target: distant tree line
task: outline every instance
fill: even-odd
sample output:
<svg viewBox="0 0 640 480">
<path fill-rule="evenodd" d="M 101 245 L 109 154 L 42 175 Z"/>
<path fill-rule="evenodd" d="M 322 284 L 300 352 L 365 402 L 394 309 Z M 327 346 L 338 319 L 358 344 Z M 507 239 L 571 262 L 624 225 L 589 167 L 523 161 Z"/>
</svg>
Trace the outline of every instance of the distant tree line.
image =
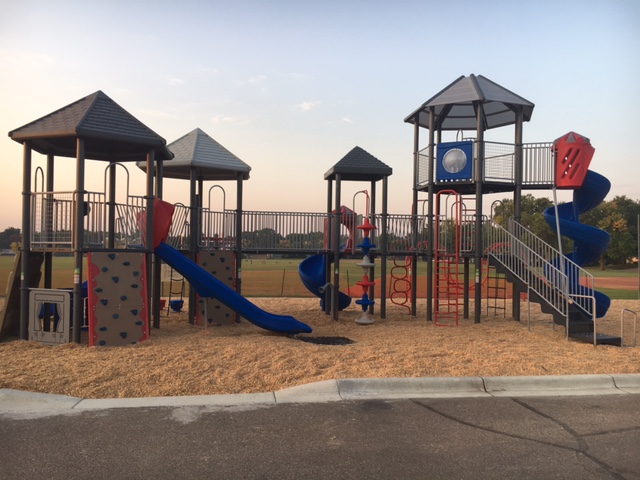
<svg viewBox="0 0 640 480">
<path fill-rule="evenodd" d="M 21 242 L 21 232 L 19 228 L 10 227 L 1 232 L 0 233 L 0 249 L 5 250 L 11 248 L 11 244 L 15 242 Z"/>
</svg>

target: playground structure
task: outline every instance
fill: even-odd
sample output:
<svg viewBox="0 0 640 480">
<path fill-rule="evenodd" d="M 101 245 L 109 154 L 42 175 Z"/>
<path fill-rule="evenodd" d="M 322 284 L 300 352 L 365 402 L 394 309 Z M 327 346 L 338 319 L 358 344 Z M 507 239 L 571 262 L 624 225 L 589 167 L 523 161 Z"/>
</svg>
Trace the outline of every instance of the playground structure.
<svg viewBox="0 0 640 480">
<path fill-rule="evenodd" d="M 456 325 L 460 315 L 469 319 L 469 291 L 475 294 L 474 322 L 480 322 L 483 283 L 488 266 L 498 269 L 512 282 L 513 318 L 520 320 L 520 293 L 540 303 L 573 335 L 577 324 L 598 342 L 617 343 L 615 338 L 598 337 L 594 324 L 603 307 L 595 307 L 593 278 L 569 257 L 537 239 L 519 224 L 522 190 L 584 189 L 574 172 L 581 163 L 571 159 L 570 138 L 548 143 L 523 144 L 523 123 L 531 118 L 534 104 L 482 76 L 460 77 L 404 119 L 414 126 L 414 179 L 411 215 L 398 215 L 387 213 L 387 179 L 392 169 L 357 146 L 324 175 L 328 183 L 327 210 L 321 213 L 243 211 L 242 203 L 243 182 L 249 178 L 249 167 L 198 128 L 169 145 L 100 91 L 9 133 L 11 138 L 24 145 L 22 250 L 19 334 L 27 339 L 29 292 L 40 277 L 28 266 L 33 255 L 44 255 L 44 287 L 51 290 L 51 256 L 55 251 L 75 254 L 72 302 L 79 306 L 84 254 L 101 259 L 93 268 L 102 273 L 114 256 L 123 264 L 142 259 L 143 267 L 137 271 L 136 295 L 113 290 L 114 304 L 105 297 L 91 299 L 90 323 L 96 344 L 100 344 L 98 310 L 103 307 L 112 320 L 122 316 L 108 308 L 128 308 L 137 312 L 131 322 L 139 328 L 139 336 L 123 338 L 127 342 L 144 340 L 151 326 L 160 328 L 160 259 L 173 266 L 190 281 L 189 322 L 207 324 L 218 308 L 208 300 L 213 296 L 231 310 L 278 331 L 294 334 L 299 327 L 288 319 L 281 322 L 248 307 L 242 293 L 241 263 L 243 254 L 261 253 L 309 255 L 300 265 L 301 278 L 321 298 L 323 310 L 337 321 L 339 310 L 352 300 L 340 290 L 339 263 L 347 245 L 364 247 L 361 306 L 366 314 L 378 300 L 380 318 L 385 318 L 387 291 L 387 257 L 407 259 L 401 289 L 412 315 L 416 314 L 417 261 L 424 258 L 427 265 L 427 320 L 444 325 Z M 162 198 L 162 180 L 166 176 L 190 181 L 190 205 L 175 205 L 165 241 L 153 248 L 156 228 L 153 199 Z M 116 171 L 132 160 L 146 172 L 146 193 L 137 197 L 127 191 L 123 204 L 116 201 Z M 343 181 L 370 182 L 370 210 L 364 218 L 342 209 L 341 185 Z M 484 194 L 513 192 L 515 215 L 504 229 L 482 214 Z M 76 158 L 76 189 L 72 192 L 54 191 L 54 156 Z M 237 187 L 236 209 L 215 208 L 210 199 L 214 185 L 205 193 L 205 181 L 235 181 Z M 221 288 L 202 264 L 208 253 L 230 253 L 231 284 Z M 84 160 L 106 161 L 104 192 L 84 191 Z M 46 178 L 32 190 L 32 150 L 47 156 Z M 514 144 L 485 141 L 485 131 L 514 125 Z M 548 216 L 563 234 L 577 218 L 565 208 Z M 375 277 L 371 244 L 381 260 L 379 296 L 370 281 Z M 589 185 L 573 204 L 579 213 L 596 205 L 585 200 L 593 189 Z M 376 184 L 382 180 L 382 211 L 377 214 Z M 420 148 L 420 128 L 428 129 L 428 145 Z M 64 132 L 48 130 L 55 120 L 69 128 Z M 81 325 L 81 312 L 74 310 L 71 325 Z M 590 246 L 590 235 L 583 236 L 580 251 Z M 447 132 L 456 132 L 455 141 L 442 141 Z M 80 342 L 80 329 L 75 328 L 73 341 Z M 136 296 L 136 306 L 123 304 Z M 600 181 L 595 189 L 604 192 Z"/>
</svg>

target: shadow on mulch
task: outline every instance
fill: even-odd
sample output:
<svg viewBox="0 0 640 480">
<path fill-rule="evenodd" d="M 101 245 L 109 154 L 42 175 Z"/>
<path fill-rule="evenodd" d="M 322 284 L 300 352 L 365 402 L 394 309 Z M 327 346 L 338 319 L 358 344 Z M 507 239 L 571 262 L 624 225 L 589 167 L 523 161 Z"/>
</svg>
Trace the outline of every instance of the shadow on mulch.
<svg viewBox="0 0 640 480">
<path fill-rule="evenodd" d="M 298 336 L 297 339 L 304 342 L 322 345 L 348 345 L 356 342 L 346 337 L 332 336 L 328 336 L 308 337 Z"/>
</svg>

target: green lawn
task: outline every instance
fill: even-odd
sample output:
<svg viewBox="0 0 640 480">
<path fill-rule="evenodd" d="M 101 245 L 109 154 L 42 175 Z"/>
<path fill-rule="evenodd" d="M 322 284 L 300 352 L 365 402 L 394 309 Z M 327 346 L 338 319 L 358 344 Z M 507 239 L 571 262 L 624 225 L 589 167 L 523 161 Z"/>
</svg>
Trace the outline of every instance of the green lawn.
<svg viewBox="0 0 640 480">
<path fill-rule="evenodd" d="M 301 283 L 297 272 L 301 259 L 275 259 L 247 258 L 242 261 L 243 281 L 243 293 L 249 296 L 306 296 L 305 290 L 300 288 Z M 70 288 L 73 283 L 73 257 L 56 257 L 54 259 L 54 267 L 53 280 L 54 288 Z M 351 294 L 355 296 L 360 294 L 359 287 L 355 287 L 355 283 L 361 279 L 363 274 L 362 268 L 356 265 L 362 259 L 355 258 L 341 260 L 340 266 L 341 282 L 343 286 L 351 285 Z M 14 256 L 0 256 L 0 296 L 4 296 L 9 275 L 13 268 Z M 598 268 L 589 268 L 588 271 L 596 277 L 637 277 L 638 273 L 637 269 L 608 269 L 603 271 Z M 615 299 L 638 299 L 638 292 L 634 290 L 601 289 L 604 293 Z M 404 258 L 389 258 L 387 262 L 387 274 L 391 274 L 395 266 L 394 273 L 403 274 Z M 419 277 L 426 275 L 426 262 L 421 260 L 417 264 Z M 380 259 L 376 259 L 376 279 L 380 274 Z M 86 280 L 86 266 L 83 273 Z M 473 265 L 469 266 L 473 273 Z M 462 264 L 459 271 L 462 272 Z"/>
</svg>

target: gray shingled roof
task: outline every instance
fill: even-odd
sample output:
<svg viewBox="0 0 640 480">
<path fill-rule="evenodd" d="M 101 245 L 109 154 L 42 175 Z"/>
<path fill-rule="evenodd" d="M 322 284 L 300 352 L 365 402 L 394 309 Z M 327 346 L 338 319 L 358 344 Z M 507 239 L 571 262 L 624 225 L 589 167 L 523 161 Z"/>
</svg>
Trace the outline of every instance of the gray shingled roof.
<svg viewBox="0 0 640 480">
<path fill-rule="evenodd" d="M 520 106 L 523 111 L 523 121 L 529 121 L 532 115 L 534 104 L 484 77 L 471 74 L 469 77 L 461 76 L 447 87 L 423 104 L 415 111 L 405 118 L 405 122 L 413 124 L 417 122 L 421 127 L 429 128 L 429 107 L 435 107 L 435 124 L 434 129 L 451 130 L 477 130 L 477 117 L 474 102 L 481 102 L 483 106 L 483 130 L 514 124 L 516 120 L 515 110 Z"/>
<path fill-rule="evenodd" d="M 251 167 L 245 163 L 200 129 L 197 128 L 167 146 L 174 154 L 176 158 L 163 166 L 163 178 L 190 179 L 192 167 L 196 169 L 196 177 L 205 180 L 217 181 L 226 180 L 236 180 L 241 172 L 244 180 L 248 179 Z M 139 161 L 138 166 L 146 172 L 146 163 Z"/>
<path fill-rule="evenodd" d="M 392 174 L 392 168 L 388 166 L 378 159 L 360 147 L 356 146 L 328 171 L 324 175 L 325 180 L 335 180 L 337 174 L 340 174 L 341 180 L 354 181 L 377 181 Z"/>
<path fill-rule="evenodd" d="M 126 111 L 100 90 L 92 94 L 10 132 L 8 137 L 20 143 L 29 141 L 32 148 L 40 153 L 66 157 L 76 157 L 76 139 L 81 138 L 85 139 L 85 157 L 89 159 L 113 161 L 135 161 L 145 159 L 148 152 L 153 149 L 156 159 L 170 160 L 173 156 L 166 146 L 166 141 Z"/>
</svg>

